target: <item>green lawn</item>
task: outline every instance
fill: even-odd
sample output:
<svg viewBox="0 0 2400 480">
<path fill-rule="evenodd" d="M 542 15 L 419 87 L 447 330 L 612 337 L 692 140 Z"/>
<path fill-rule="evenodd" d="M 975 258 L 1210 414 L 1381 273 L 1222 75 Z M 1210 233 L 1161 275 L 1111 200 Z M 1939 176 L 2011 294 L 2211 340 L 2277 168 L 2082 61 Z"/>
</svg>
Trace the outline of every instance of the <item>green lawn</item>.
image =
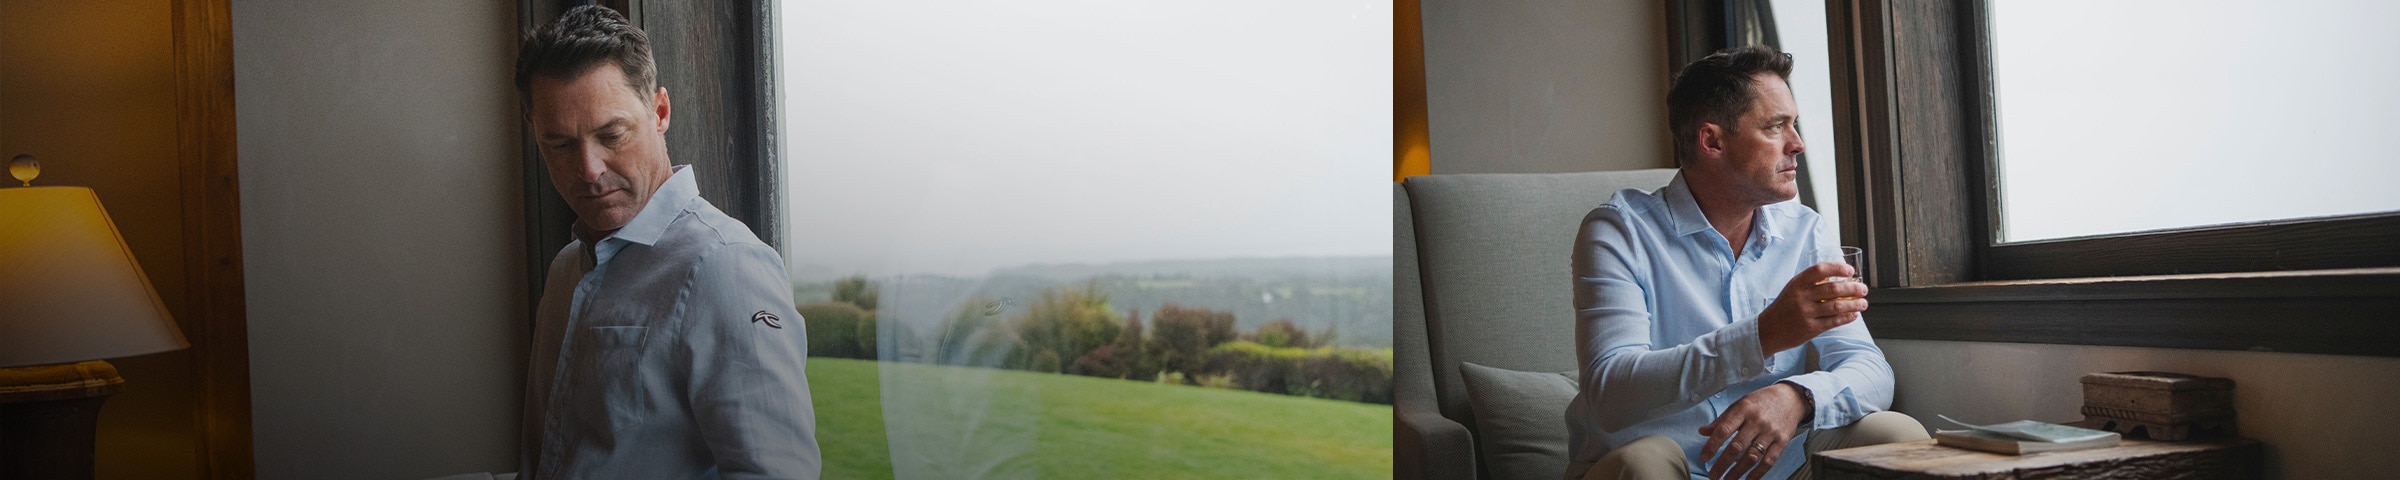
<svg viewBox="0 0 2400 480">
<path fill-rule="evenodd" d="M 1388 406 L 1249 392 L 1026 372 L 812 357 L 808 366 L 825 466 L 824 478 L 893 478 L 896 470 L 920 478 L 1387 478 L 1391 476 L 1392 409 Z M 893 445 L 903 454 L 901 463 L 893 463 Z"/>
<path fill-rule="evenodd" d="M 886 434 L 883 425 L 879 383 L 874 361 L 812 357 L 807 362 L 808 379 L 817 423 L 816 430 L 824 463 L 821 479 L 893 479 Z"/>
</svg>

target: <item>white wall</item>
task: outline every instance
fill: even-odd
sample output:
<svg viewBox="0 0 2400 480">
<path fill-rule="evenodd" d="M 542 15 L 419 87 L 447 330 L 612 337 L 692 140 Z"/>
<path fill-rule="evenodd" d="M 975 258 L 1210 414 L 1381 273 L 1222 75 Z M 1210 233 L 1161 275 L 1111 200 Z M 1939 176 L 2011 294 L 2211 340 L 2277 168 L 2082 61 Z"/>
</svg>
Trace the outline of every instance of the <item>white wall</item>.
<svg viewBox="0 0 2400 480">
<path fill-rule="evenodd" d="M 515 2 L 438 1 L 410 2 L 237 0 L 232 5 L 243 233 L 257 473 L 265 479 L 307 478 L 412 479 L 456 473 L 514 470 L 527 322 L 516 104 L 511 78 L 515 41 Z"/>
<path fill-rule="evenodd" d="M 2377 478 L 2390 476 L 2389 437 L 2400 424 L 2400 411 L 2391 407 L 2400 396 L 2400 358 L 2341 356 L 2254 352 L 1934 341 L 1880 340 L 1895 373 L 1898 389 L 1894 408 L 1937 426 L 1936 413 L 1971 422 L 1997 422 L 2024 419 L 2058 422 L 2081 420 L 2082 374 L 2094 372 L 2163 371 L 2234 379 L 2239 433 L 2264 443 L 2268 478 Z"/>
<path fill-rule="evenodd" d="M 1664 10 L 1660 2 L 1637 0 L 1579 0 L 1524 2 L 1491 2 L 1468 0 L 1423 0 L 1422 7 L 1432 173 L 1536 173 L 1673 167 L 1665 118 L 1665 93 L 1671 71 L 1667 65 Z"/>
</svg>

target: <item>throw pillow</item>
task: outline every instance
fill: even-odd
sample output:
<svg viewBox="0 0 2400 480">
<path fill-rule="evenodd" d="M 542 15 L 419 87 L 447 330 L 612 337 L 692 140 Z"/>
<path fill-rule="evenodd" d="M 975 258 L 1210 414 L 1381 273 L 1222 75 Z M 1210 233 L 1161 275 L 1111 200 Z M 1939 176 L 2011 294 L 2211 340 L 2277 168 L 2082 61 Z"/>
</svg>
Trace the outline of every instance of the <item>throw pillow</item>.
<svg viewBox="0 0 2400 480">
<path fill-rule="evenodd" d="M 1574 372 L 1523 372 L 1462 362 L 1461 370 L 1476 425 L 1476 439 L 1489 472 L 1498 479 L 1529 479 L 1552 480 L 1562 477 L 1567 466 L 1567 430 L 1563 414 L 1579 389 Z"/>
</svg>

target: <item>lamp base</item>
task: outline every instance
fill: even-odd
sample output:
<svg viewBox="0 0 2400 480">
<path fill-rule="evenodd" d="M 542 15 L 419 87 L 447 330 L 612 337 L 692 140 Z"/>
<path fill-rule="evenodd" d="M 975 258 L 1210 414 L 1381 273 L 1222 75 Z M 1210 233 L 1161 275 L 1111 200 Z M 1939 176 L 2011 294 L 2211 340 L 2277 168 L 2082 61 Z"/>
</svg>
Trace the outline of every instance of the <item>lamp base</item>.
<svg viewBox="0 0 2400 480">
<path fill-rule="evenodd" d="M 117 392 L 123 382 L 112 365 L 97 360 L 71 364 L 0 368 L 0 479 L 90 479 L 93 475 L 95 434 L 99 409 L 108 396 Z"/>
</svg>

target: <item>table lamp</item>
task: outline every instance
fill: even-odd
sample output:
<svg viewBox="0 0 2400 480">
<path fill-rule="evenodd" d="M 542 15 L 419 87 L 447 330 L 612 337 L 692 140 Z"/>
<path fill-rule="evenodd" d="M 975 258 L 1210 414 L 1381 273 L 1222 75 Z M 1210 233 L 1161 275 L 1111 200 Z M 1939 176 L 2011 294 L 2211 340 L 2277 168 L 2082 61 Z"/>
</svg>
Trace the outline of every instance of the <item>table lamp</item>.
<svg viewBox="0 0 2400 480">
<path fill-rule="evenodd" d="M 9 172 L 26 186 L 0 187 L 0 479 L 91 478 L 98 407 L 124 383 L 112 366 L 101 360 L 182 349 L 189 346 L 94 194 L 88 187 L 30 187 L 40 168 L 28 155 L 12 159 Z"/>
</svg>

